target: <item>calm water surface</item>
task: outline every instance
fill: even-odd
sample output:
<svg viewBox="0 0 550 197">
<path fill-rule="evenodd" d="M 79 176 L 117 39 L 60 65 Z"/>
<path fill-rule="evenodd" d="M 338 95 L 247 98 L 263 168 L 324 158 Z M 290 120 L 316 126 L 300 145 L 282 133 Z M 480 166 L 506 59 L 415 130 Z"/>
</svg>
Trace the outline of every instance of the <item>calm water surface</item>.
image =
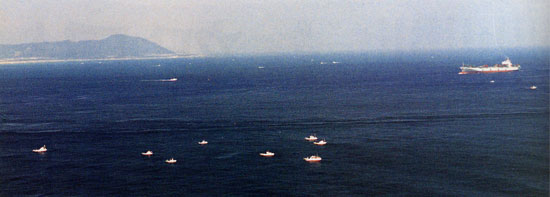
<svg viewBox="0 0 550 197">
<path fill-rule="evenodd" d="M 411 59 L 386 57 L 376 58 L 359 54 L 210 58 L 128 61 L 76 62 L 0 66 L 0 196 L 43 195 L 296 195 L 473 195 L 480 196 L 523 195 L 547 196 L 549 191 L 549 72 L 548 55 L 524 53 L 512 58 L 512 62 L 522 64 L 522 72 L 469 75 L 458 75 L 458 67 L 464 59 L 450 56 Z M 474 56 L 469 61 L 489 64 L 503 61 L 501 57 Z M 325 147 L 316 146 L 303 139 L 313 133 L 329 142 Z M 324 160 L 320 163 L 307 163 L 301 158 L 318 153 Z M 268 150 L 277 153 L 274 158 L 262 158 L 257 154 Z M 48 153 L 38 154 L 30 151 L 46 144 Z M 156 153 L 150 157 L 140 156 L 146 149 Z M 178 160 L 176 164 L 163 163 L 170 156 Z M 199 146 L 197 141 L 208 140 L 209 145 Z M 158 81 L 177 77 L 175 82 Z M 531 85 L 536 85 L 538 90 L 528 90 Z"/>
</svg>

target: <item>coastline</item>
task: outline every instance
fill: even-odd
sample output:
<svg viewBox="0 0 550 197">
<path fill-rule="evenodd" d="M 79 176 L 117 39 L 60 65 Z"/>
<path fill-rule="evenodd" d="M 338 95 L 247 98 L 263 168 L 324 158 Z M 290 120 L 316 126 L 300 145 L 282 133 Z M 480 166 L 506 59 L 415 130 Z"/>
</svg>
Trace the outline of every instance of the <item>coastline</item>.
<svg viewBox="0 0 550 197">
<path fill-rule="evenodd" d="M 170 56 L 159 56 L 137 57 L 128 57 L 106 58 L 84 59 L 48 59 L 32 58 L 10 59 L 0 59 L 0 65 L 5 65 L 24 64 L 47 63 L 70 62 L 78 62 L 101 61 L 110 61 L 133 60 L 144 60 L 165 59 L 188 58 L 193 58 L 204 57 L 201 55 L 172 55 Z"/>
</svg>

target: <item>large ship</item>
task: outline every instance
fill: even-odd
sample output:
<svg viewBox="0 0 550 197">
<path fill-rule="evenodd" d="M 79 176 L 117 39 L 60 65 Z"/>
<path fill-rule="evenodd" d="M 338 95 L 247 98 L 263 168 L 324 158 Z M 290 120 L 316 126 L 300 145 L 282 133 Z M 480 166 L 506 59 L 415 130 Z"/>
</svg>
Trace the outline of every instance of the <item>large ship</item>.
<svg viewBox="0 0 550 197">
<path fill-rule="evenodd" d="M 464 65 L 459 69 L 463 70 L 457 74 L 467 74 L 484 73 L 505 72 L 517 71 L 521 68 L 519 64 L 512 64 L 509 58 L 508 58 L 500 64 L 496 64 L 492 66 L 484 65 L 480 66 Z"/>
</svg>

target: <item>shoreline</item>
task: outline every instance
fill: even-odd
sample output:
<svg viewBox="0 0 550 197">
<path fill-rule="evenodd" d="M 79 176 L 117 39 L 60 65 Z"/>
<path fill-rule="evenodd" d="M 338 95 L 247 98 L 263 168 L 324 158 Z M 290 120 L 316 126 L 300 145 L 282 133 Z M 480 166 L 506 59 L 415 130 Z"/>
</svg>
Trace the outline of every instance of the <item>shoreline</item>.
<svg viewBox="0 0 550 197">
<path fill-rule="evenodd" d="M 35 59 L 31 58 L 25 59 L 0 59 L 0 65 L 4 65 L 25 64 L 48 63 L 69 62 L 79 62 L 102 61 L 110 61 L 133 60 L 143 60 L 166 59 L 189 58 L 193 58 L 204 57 L 200 55 L 174 55 L 172 56 L 165 56 L 143 57 L 130 57 L 112 58 L 108 58 L 86 59 Z"/>
</svg>

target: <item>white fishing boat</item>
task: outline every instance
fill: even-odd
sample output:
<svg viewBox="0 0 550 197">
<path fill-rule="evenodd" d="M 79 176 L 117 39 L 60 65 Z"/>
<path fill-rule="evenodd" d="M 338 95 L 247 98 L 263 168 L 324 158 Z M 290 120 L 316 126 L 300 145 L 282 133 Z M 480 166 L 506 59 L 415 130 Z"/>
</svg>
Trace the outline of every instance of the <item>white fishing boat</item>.
<svg viewBox="0 0 550 197">
<path fill-rule="evenodd" d="M 41 148 L 37 149 L 33 149 L 33 152 L 42 153 L 42 152 L 46 152 L 47 150 L 46 145 L 42 146 Z"/>
<path fill-rule="evenodd" d="M 203 145 L 209 144 L 208 143 L 208 142 L 204 140 L 200 141 L 202 142 L 198 142 L 198 144 Z"/>
<path fill-rule="evenodd" d="M 316 145 L 322 146 L 328 143 L 324 140 L 322 140 L 318 142 L 312 142 Z"/>
<path fill-rule="evenodd" d="M 537 87 L 535 86 L 531 86 L 530 89 L 533 90 L 537 89 Z"/>
<path fill-rule="evenodd" d="M 172 157 L 171 159 L 164 161 L 167 163 L 172 164 L 177 162 L 177 160 L 173 159 Z"/>
<path fill-rule="evenodd" d="M 319 162 L 323 159 L 322 158 L 316 155 L 315 155 L 308 157 L 304 158 L 305 161 L 310 162 Z"/>
<path fill-rule="evenodd" d="M 272 157 L 276 154 L 275 153 L 268 151 L 264 152 L 266 153 L 260 153 L 261 156 L 266 157 Z"/>
<path fill-rule="evenodd" d="M 314 141 L 318 139 L 316 136 L 312 135 L 310 135 L 310 136 L 305 138 L 305 140 L 310 141 Z"/>
<path fill-rule="evenodd" d="M 144 153 L 140 153 L 145 156 L 149 156 L 153 155 L 153 152 L 149 150 Z"/>
</svg>

